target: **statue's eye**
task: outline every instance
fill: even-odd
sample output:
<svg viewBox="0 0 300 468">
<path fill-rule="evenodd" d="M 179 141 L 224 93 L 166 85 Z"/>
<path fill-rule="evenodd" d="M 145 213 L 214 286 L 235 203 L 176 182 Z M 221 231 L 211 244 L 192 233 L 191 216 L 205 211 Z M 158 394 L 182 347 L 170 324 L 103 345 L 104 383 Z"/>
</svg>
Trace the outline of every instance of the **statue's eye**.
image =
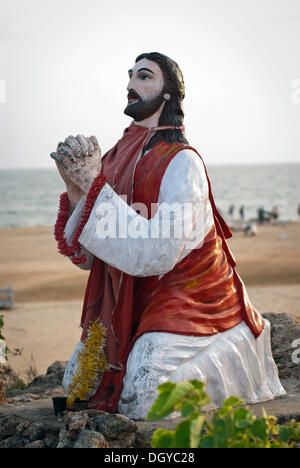
<svg viewBox="0 0 300 468">
<path fill-rule="evenodd" d="M 143 75 L 145 74 L 141 75 L 140 74 L 140 79 L 145 81 L 146 80 L 151 78 L 147 75 Z"/>
</svg>

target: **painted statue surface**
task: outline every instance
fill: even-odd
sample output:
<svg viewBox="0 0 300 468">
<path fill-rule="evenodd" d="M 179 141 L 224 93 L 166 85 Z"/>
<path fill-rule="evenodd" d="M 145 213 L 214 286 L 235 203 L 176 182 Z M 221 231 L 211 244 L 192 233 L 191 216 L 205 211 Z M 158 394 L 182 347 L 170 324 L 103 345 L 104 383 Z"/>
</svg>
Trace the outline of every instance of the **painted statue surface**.
<svg viewBox="0 0 300 468">
<path fill-rule="evenodd" d="M 69 257 L 75 265 L 90 272 L 83 304 L 81 323 L 82 336 L 68 363 L 63 383 L 66 394 L 89 400 L 89 407 L 123 414 L 133 419 L 144 419 L 157 395 L 157 386 L 165 382 L 195 379 L 206 382 L 206 390 L 215 406 L 220 406 L 224 400 L 233 394 L 251 403 L 269 400 L 284 394 L 270 348 L 270 325 L 251 304 L 244 285 L 236 270 L 236 263 L 226 241 L 231 235 L 230 229 L 216 208 L 208 175 L 201 156 L 185 137 L 183 118 L 184 80 L 177 62 L 159 53 L 141 54 L 129 70 L 128 103 L 124 113 L 133 119 L 115 145 L 103 157 L 96 137 L 70 136 L 58 145 L 56 152 L 51 154 L 66 185 L 66 193 L 62 194 L 58 218 L 54 231 L 60 252 Z"/>
</svg>

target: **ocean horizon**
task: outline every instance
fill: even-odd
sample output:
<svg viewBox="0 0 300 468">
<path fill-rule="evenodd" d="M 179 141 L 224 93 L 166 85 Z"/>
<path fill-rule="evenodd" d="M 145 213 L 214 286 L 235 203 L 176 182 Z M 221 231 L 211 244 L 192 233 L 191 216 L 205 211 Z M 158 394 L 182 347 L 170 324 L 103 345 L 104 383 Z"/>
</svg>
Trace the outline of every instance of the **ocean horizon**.
<svg viewBox="0 0 300 468">
<path fill-rule="evenodd" d="M 217 206 L 226 220 L 230 206 L 234 206 L 233 219 L 239 219 L 239 209 L 244 205 L 245 219 L 252 219 L 257 217 L 257 210 L 261 207 L 268 211 L 272 210 L 275 205 L 279 208 L 279 221 L 298 221 L 298 207 L 300 203 L 300 164 L 294 163 L 278 163 L 276 164 L 249 164 L 207 165 L 207 169 L 210 180 L 215 201 Z M 65 186 L 56 168 L 23 168 L 19 169 L 0 169 L 0 229 L 17 227 L 52 226 L 56 219 L 60 194 L 65 190 Z"/>
</svg>

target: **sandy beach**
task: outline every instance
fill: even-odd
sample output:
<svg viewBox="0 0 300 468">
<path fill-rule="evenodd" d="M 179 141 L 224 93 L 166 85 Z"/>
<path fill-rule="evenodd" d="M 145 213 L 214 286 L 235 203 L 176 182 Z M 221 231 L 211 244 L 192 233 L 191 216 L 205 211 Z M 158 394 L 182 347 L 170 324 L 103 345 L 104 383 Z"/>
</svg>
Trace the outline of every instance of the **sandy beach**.
<svg viewBox="0 0 300 468">
<path fill-rule="evenodd" d="M 15 306 L 13 310 L 1 310 L 0 314 L 4 316 L 5 326 L 3 332 L 9 350 L 22 349 L 22 355 L 9 355 L 9 361 L 16 372 L 24 377 L 30 363 L 35 365 L 38 374 L 43 373 L 54 360 L 68 360 L 76 344 L 79 340 L 81 331 L 79 327 L 84 291 L 89 272 L 83 271 L 72 264 L 69 260 L 58 253 L 51 227 L 0 229 L 1 256 L 0 273 L 0 287 L 13 286 L 15 294 Z M 279 313 L 284 312 L 294 316 L 300 321 L 300 223 L 292 222 L 282 224 L 260 226 L 257 237 L 245 237 L 242 232 L 235 232 L 229 243 L 237 262 L 237 269 L 247 288 L 252 303 L 262 313 L 272 312 Z"/>
</svg>

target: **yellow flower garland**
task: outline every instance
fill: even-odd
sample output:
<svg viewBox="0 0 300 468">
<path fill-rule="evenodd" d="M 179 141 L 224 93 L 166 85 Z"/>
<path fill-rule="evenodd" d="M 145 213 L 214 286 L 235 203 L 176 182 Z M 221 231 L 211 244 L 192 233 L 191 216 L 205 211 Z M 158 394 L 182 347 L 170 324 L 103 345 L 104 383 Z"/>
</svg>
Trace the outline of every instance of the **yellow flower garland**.
<svg viewBox="0 0 300 468">
<path fill-rule="evenodd" d="M 90 325 L 88 335 L 83 348 L 78 355 L 78 366 L 67 392 L 67 406 L 71 407 L 76 399 L 85 400 L 90 396 L 96 384 L 97 380 L 104 371 L 108 370 L 108 364 L 104 353 L 105 339 L 105 329 L 98 318 Z"/>
</svg>

